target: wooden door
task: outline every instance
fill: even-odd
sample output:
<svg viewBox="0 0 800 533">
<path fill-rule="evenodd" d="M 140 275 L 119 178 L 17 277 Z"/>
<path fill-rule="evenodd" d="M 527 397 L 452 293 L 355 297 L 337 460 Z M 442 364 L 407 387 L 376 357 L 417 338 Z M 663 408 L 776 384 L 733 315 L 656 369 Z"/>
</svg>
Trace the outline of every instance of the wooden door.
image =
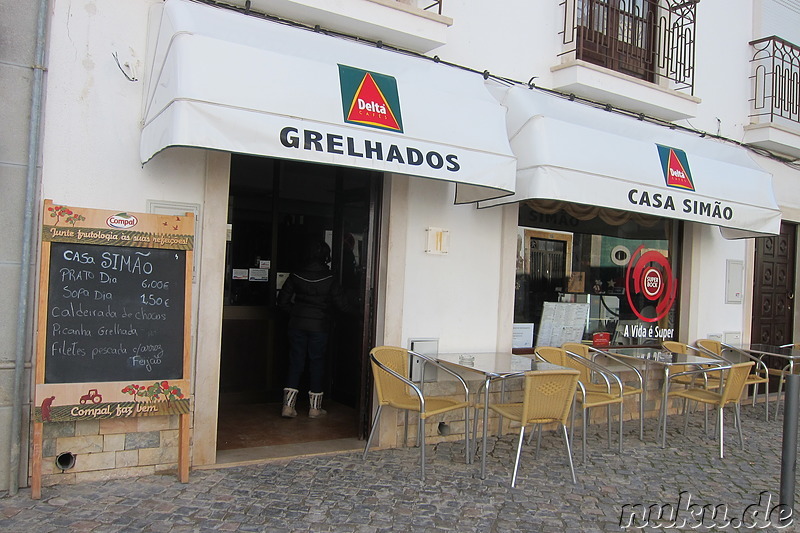
<svg viewBox="0 0 800 533">
<path fill-rule="evenodd" d="M 796 265 L 795 249 L 796 245 L 796 225 L 782 222 L 780 235 L 756 238 L 756 244 L 752 329 L 751 334 L 751 342 L 778 345 L 793 342 L 795 269 Z"/>
</svg>

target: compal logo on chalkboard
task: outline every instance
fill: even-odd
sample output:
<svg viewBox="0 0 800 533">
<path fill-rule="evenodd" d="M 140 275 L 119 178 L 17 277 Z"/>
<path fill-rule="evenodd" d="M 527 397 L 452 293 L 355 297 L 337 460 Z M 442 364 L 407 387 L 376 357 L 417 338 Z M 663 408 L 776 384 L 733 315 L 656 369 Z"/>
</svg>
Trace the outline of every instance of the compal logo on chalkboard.
<svg viewBox="0 0 800 533">
<path fill-rule="evenodd" d="M 106 219 L 106 224 L 113 228 L 126 229 L 134 227 L 135 225 L 139 223 L 139 219 L 134 216 L 127 213 L 117 213 L 116 215 L 112 215 Z"/>
</svg>

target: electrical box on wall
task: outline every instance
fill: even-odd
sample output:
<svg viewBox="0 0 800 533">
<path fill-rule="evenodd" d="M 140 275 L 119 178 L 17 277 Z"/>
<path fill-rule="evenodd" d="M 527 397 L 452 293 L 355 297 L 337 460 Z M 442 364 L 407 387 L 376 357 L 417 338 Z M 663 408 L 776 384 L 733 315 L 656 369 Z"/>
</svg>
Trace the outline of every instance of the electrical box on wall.
<svg viewBox="0 0 800 533">
<path fill-rule="evenodd" d="M 723 332 L 723 342 L 727 344 L 734 345 L 732 346 L 740 345 L 742 341 L 741 340 L 742 336 L 741 332 L 736 331 L 734 332 Z"/>
<path fill-rule="evenodd" d="M 726 260 L 726 303 L 742 303 L 743 299 L 744 273 L 744 265 L 742 260 Z"/>
<path fill-rule="evenodd" d="M 409 350 L 424 355 L 434 357 L 438 354 L 438 339 L 432 339 L 409 339 Z M 412 357 L 411 364 L 410 375 L 412 381 L 417 382 L 422 381 L 422 366 L 423 361 L 417 357 Z M 425 365 L 424 378 L 424 382 L 432 382 L 437 380 L 438 374 L 437 368 L 432 365 Z"/>
</svg>

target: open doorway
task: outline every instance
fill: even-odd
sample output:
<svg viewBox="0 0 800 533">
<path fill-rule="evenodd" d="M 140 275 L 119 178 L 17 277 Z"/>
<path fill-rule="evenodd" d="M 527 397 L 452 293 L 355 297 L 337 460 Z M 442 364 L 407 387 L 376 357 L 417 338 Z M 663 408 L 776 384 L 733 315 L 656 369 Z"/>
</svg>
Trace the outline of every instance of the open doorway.
<svg viewBox="0 0 800 533">
<path fill-rule="evenodd" d="M 363 438 L 369 405 L 366 357 L 373 341 L 374 328 L 370 306 L 377 256 L 376 229 L 382 174 L 362 170 L 233 154 L 231 164 L 220 370 L 220 398 L 217 441 L 217 451 L 284 446 Z M 288 274 L 299 267 L 305 244 L 310 240 L 324 240 L 331 248 L 331 268 L 351 305 L 347 314 L 336 314 L 328 343 L 324 406 L 328 413 L 324 418 L 308 419 L 307 375 L 303 378 L 297 403 L 297 419 L 280 418 L 282 395 L 286 375 L 289 345 L 287 335 L 288 317 L 277 309 L 277 296 Z"/>
</svg>

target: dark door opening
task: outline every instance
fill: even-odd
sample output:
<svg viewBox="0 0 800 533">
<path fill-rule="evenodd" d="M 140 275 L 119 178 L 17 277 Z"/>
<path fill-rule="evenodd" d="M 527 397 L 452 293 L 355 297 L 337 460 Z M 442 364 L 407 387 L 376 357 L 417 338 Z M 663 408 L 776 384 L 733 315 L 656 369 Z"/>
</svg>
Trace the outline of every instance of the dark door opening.
<svg viewBox="0 0 800 533">
<path fill-rule="evenodd" d="M 376 224 L 382 176 L 369 171 L 233 154 L 231 164 L 220 373 L 220 398 L 217 439 L 218 451 L 363 437 L 370 385 L 366 381 L 366 356 L 371 346 L 374 329 L 371 308 L 376 258 Z M 277 309 L 277 295 L 288 273 L 299 267 L 304 246 L 310 239 L 323 240 L 331 246 L 331 268 L 352 304 L 348 314 L 336 314 L 328 345 L 324 403 L 328 416 L 309 420 L 307 375 L 301 385 L 297 403 L 298 418 L 284 419 L 279 416 L 288 358 L 287 317 Z"/>
</svg>

